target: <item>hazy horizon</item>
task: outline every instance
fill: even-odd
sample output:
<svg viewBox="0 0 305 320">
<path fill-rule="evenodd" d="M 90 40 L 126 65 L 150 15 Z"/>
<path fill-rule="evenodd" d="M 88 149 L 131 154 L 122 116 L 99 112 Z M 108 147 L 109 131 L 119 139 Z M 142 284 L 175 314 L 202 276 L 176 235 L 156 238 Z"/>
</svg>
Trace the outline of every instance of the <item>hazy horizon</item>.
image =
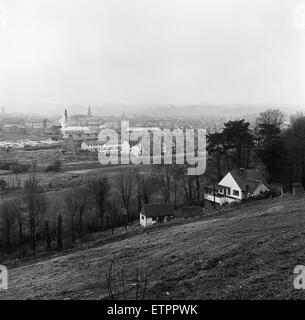
<svg viewBox="0 0 305 320">
<path fill-rule="evenodd" d="M 28 111 L 26 106 L 33 106 L 33 113 L 36 105 L 97 106 L 111 105 L 149 105 L 153 106 L 168 105 L 267 105 L 305 105 L 305 90 L 304 39 L 305 31 L 295 28 L 295 9 L 304 2 L 280 0 L 276 2 L 268 0 L 249 1 L 239 0 L 228 1 L 224 0 L 111 0 L 60 0 L 0 0 L 0 13 L 7 12 L 7 23 L 0 22 L 0 105 L 16 108 L 18 112 Z"/>
<path fill-rule="evenodd" d="M 212 104 L 198 105 L 157 105 L 141 104 L 127 105 L 123 104 L 119 105 L 110 104 L 104 105 L 90 105 L 93 116 L 123 116 L 124 114 L 127 116 L 157 116 L 162 117 L 166 116 L 171 118 L 188 116 L 191 117 L 197 116 L 204 117 L 215 117 L 219 118 L 224 117 L 243 117 L 252 115 L 256 115 L 268 109 L 279 109 L 287 115 L 293 114 L 297 112 L 301 112 L 305 109 L 305 105 L 277 104 L 268 103 L 270 104 L 244 105 L 239 105 L 235 104 L 229 105 Z M 6 114 L 32 116 L 62 117 L 66 108 L 69 115 L 86 115 L 88 111 L 88 105 L 43 104 L 41 105 L 17 106 L 4 106 Z"/>
</svg>

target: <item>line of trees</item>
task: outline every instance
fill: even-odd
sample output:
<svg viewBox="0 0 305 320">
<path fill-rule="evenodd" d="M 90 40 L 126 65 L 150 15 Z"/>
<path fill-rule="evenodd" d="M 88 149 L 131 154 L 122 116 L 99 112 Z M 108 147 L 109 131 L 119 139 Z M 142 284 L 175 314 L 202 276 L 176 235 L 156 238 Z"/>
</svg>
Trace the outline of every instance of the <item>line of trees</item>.
<svg viewBox="0 0 305 320">
<path fill-rule="evenodd" d="M 261 164 L 265 167 L 269 182 L 277 182 L 283 185 L 292 188 L 293 182 L 301 182 L 305 189 L 305 116 L 302 112 L 290 116 L 290 125 L 284 128 L 285 115 L 279 110 L 273 108 L 261 113 L 256 119 L 254 128 L 250 128 L 250 123 L 245 121 L 244 119 L 226 122 L 222 131 L 208 134 L 208 150 L 211 160 L 209 168 L 215 168 L 215 173 L 213 179 L 219 181 L 223 176 L 227 172 L 234 168 L 251 168 L 256 167 Z"/>
<path fill-rule="evenodd" d="M 151 202 L 151 196 L 156 192 L 163 198 L 159 201 L 172 202 L 177 209 L 178 193 L 182 190 L 185 200 L 191 203 L 199 202 L 200 194 L 200 183 L 199 178 L 185 175 L 186 170 L 185 166 L 171 165 L 158 165 L 148 173 L 142 173 L 139 168 L 126 170 L 118 169 L 117 173 L 111 180 L 106 176 L 89 177 L 85 183 L 63 191 L 61 196 L 57 195 L 52 201 L 52 195 L 48 196 L 37 177 L 35 171 L 30 173 L 23 188 L 15 199 L 4 201 L 0 207 L 0 250 L 8 255 L 17 251 L 30 252 L 35 255 L 38 251 L 55 249 L 60 250 L 65 247 L 72 246 L 79 242 L 86 241 L 88 233 L 111 229 L 113 234 L 116 227 L 125 225 L 127 230 L 127 223 L 137 218 L 142 206 Z"/>
<path fill-rule="evenodd" d="M 8 200 L 2 203 L 0 207 L 0 250 L 6 253 L 11 253 L 19 249 L 24 249 L 31 248 L 33 254 L 36 255 L 37 251 L 42 248 L 49 250 L 53 248 L 61 250 L 65 245 L 75 244 L 78 238 L 81 242 L 87 233 L 98 230 L 105 230 L 110 225 L 112 229 L 116 226 L 125 223 L 125 218 L 120 217 L 119 212 L 119 207 L 111 197 L 111 185 L 107 177 L 99 177 L 88 179 L 85 184 L 78 186 L 74 186 L 70 189 L 63 192 L 63 197 L 58 196 L 52 201 L 45 191 L 41 186 L 35 172 L 30 174 L 24 185 L 22 192 L 16 199 Z"/>
</svg>

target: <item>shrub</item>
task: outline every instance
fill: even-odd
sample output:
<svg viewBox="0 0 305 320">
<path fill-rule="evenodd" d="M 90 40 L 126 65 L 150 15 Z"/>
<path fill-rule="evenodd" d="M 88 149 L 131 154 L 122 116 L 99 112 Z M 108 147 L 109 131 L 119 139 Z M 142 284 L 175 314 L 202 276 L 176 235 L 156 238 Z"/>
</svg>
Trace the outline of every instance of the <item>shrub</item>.
<svg viewBox="0 0 305 320">
<path fill-rule="evenodd" d="M 59 172 L 61 170 L 62 164 L 61 160 L 58 159 L 54 161 L 54 163 L 48 166 L 45 171 L 48 172 Z"/>
<path fill-rule="evenodd" d="M 24 164 L 16 163 L 12 165 L 11 164 L 10 169 L 14 174 L 21 173 L 28 172 L 31 166 L 28 164 Z"/>
<path fill-rule="evenodd" d="M 0 182 L 0 190 L 3 191 L 5 190 L 7 186 L 7 182 L 5 180 L 1 179 Z"/>
</svg>

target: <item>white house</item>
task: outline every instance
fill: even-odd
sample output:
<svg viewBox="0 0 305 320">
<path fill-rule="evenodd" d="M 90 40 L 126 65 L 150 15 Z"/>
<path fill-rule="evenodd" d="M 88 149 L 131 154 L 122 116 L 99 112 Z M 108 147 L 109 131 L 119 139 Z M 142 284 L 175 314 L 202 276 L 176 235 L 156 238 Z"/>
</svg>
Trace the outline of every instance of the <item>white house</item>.
<svg viewBox="0 0 305 320">
<path fill-rule="evenodd" d="M 270 190 L 264 178 L 260 172 L 255 169 L 235 169 L 227 173 L 219 183 L 215 186 L 210 186 L 206 188 L 206 192 L 204 196 L 205 200 L 213 202 L 215 201 L 217 204 L 221 206 L 225 204 L 243 200 L 248 198 L 257 196 L 265 192 Z"/>
<path fill-rule="evenodd" d="M 158 223 L 166 222 L 173 214 L 171 207 L 167 204 L 144 204 L 144 205 L 140 213 L 140 225 L 143 227 L 147 227 L 155 224 Z"/>
</svg>

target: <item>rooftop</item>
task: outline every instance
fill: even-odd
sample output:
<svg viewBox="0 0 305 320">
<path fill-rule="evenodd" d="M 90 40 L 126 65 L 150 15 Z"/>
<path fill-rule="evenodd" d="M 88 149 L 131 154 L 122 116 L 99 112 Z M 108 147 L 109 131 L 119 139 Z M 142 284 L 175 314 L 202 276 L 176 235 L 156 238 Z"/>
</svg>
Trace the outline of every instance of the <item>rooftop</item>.
<svg viewBox="0 0 305 320">
<path fill-rule="evenodd" d="M 155 203 L 157 204 L 145 204 L 143 208 L 143 214 L 147 217 L 153 217 L 168 216 L 173 215 L 171 207 L 169 204 L 159 203 Z"/>
<path fill-rule="evenodd" d="M 250 192 L 253 192 L 259 185 L 263 183 L 267 186 L 268 185 L 262 173 L 259 171 L 255 169 L 234 169 L 230 171 L 230 173 L 240 188 L 241 190 L 245 191 L 247 185 L 248 187 Z"/>
</svg>

